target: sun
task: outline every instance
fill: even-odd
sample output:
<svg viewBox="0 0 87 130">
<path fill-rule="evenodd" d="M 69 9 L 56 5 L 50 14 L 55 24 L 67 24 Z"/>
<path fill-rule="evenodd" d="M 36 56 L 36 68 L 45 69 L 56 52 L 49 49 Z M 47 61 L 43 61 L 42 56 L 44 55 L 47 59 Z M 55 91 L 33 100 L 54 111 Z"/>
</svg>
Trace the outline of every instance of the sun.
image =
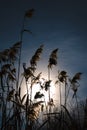
<svg viewBox="0 0 87 130">
<path fill-rule="evenodd" d="M 41 88 L 41 85 L 45 86 L 44 85 L 47 80 L 47 79 L 41 77 L 40 80 L 39 78 L 40 83 L 38 82 L 34 84 L 33 84 L 32 88 L 32 92 L 31 101 L 33 102 L 42 101 L 46 104 L 44 105 L 47 105 L 49 101 L 49 88 L 46 92 L 45 88 Z M 53 79 L 50 83 L 50 99 L 53 99 L 55 105 L 56 104 L 59 102 L 59 94 L 58 87 L 56 87 L 54 82 Z M 23 83 L 22 92 L 22 98 L 24 94 L 27 93 L 25 82 Z M 35 99 L 35 95 L 38 91 L 39 92 L 44 95 L 43 97 Z M 30 88 L 31 84 L 29 82 L 28 85 L 28 93 L 30 98 L 31 92 L 31 86 Z"/>
<path fill-rule="evenodd" d="M 39 92 L 44 95 L 42 98 L 36 100 L 40 100 L 45 101 L 46 105 L 49 101 L 49 91 L 48 93 L 49 89 L 47 92 L 44 88 L 42 89 L 39 83 L 37 83 L 33 85 L 32 90 L 32 100 L 35 101 L 35 97 L 34 99 L 36 93 Z M 55 101 L 56 93 L 56 89 L 53 82 L 51 82 L 50 85 L 50 98 L 54 99 Z M 43 83 L 41 84 L 44 84 L 45 81 L 42 79 L 39 80 Z"/>
</svg>

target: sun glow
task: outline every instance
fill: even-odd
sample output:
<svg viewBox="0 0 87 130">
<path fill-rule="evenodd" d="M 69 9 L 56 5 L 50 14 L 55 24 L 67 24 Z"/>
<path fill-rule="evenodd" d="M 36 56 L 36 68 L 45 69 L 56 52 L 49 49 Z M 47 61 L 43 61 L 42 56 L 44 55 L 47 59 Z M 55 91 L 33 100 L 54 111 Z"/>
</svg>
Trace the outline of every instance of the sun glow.
<svg viewBox="0 0 87 130">
<path fill-rule="evenodd" d="M 34 85 L 33 83 L 32 90 L 32 99 L 31 100 L 35 102 L 38 101 L 45 101 L 46 105 L 49 101 L 49 87 L 47 91 L 43 88 L 42 89 L 39 83 L 35 83 Z M 56 91 L 56 90 L 53 82 L 51 82 L 50 85 L 50 98 L 54 99 L 55 101 Z M 44 95 L 42 98 L 35 99 L 35 95 L 38 91 L 39 92 Z M 42 85 L 44 85 L 44 82 L 47 80 L 41 79 L 40 78 L 41 84 Z M 29 83 L 28 85 L 28 90 L 30 96 L 31 89 Z M 23 94 L 27 92 L 25 90 L 26 88 L 25 86 L 23 89 Z"/>
<path fill-rule="evenodd" d="M 59 91 L 58 86 L 55 86 L 55 84 L 53 80 L 51 81 L 50 86 L 48 89 L 47 92 L 44 87 L 42 89 L 41 86 L 45 86 L 44 85 L 47 80 L 47 79 L 41 77 L 40 80 L 39 78 L 40 83 L 38 82 L 34 84 L 33 83 L 32 89 L 32 93 L 31 100 L 34 102 L 40 101 L 44 101 L 45 105 L 47 105 L 49 101 L 49 89 L 50 87 L 50 99 L 53 99 L 53 101 L 55 105 L 60 103 L 58 102 L 60 101 L 59 98 Z M 27 91 L 26 87 L 25 82 L 23 83 L 22 96 L 26 93 L 27 93 Z M 41 92 L 39 93 L 45 95 L 40 98 L 35 99 L 35 95 L 37 92 Z M 30 88 L 31 84 L 29 82 L 28 85 L 28 90 L 29 96 L 30 98 L 31 90 L 31 86 Z M 43 76 L 46 77 L 48 76 Z"/>
<path fill-rule="evenodd" d="M 49 89 L 47 92 L 44 88 L 42 90 L 41 87 L 39 83 L 35 84 L 34 84 L 32 88 L 32 100 L 34 101 L 38 100 L 39 101 L 40 100 L 45 101 L 46 105 L 49 101 L 49 91 L 48 93 Z M 55 101 L 56 92 L 55 87 L 52 81 L 50 84 L 50 98 L 54 99 Z M 34 98 L 36 93 L 39 92 L 45 96 L 41 97 L 43 98 L 37 99 Z M 43 79 L 39 79 L 43 82 L 41 83 L 44 84 L 44 83 Z"/>
</svg>

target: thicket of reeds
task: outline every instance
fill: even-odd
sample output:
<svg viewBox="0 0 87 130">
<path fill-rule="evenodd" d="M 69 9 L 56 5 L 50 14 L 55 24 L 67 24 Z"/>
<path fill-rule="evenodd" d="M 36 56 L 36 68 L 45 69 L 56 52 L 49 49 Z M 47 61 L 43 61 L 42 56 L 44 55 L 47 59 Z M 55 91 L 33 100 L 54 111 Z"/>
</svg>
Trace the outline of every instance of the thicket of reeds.
<svg viewBox="0 0 87 130">
<path fill-rule="evenodd" d="M 51 72 L 54 67 L 58 65 L 57 64 L 59 49 L 57 48 L 52 51 L 49 56 L 47 68 L 48 70 L 47 80 L 43 76 L 43 72 L 39 72 L 36 76 L 37 65 L 42 53 L 44 53 L 44 45 L 42 45 L 38 48 L 37 49 L 32 57 L 31 57 L 29 67 L 26 63 L 20 64 L 22 63 L 21 53 L 22 47 L 23 42 L 22 41 L 23 35 L 26 31 L 32 35 L 31 31 L 26 29 L 24 25 L 25 25 L 25 19 L 27 18 L 31 18 L 34 12 L 34 8 L 30 10 L 26 11 L 24 17 L 23 26 L 20 33 L 20 40 L 16 43 L 11 46 L 11 47 L 0 52 L 0 130 L 86 130 L 87 128 L 87 100 L 83 101 L 80 101 L 77 94 L 80 86 L 80 78 L 82 74 L 81 72 L 78 72 L 71 78 L 68 73 L 64 70 L 57 70 L 59 74 L 54 76 L 58 78 L 56 78 L 55 81 L 55 85 L 59 91 L 59 102 L 55 104 L 54 99 L 51 97 L 50 92 L 52 79 L 50 78 L 52 73 Z M 36 92 L 35 96 L 34 94 L 34 100 L 32 97 L 33 90 L 33 86 L 38 84 L 40 86 L 40 90 Z M 23 96 L 22 84 L 25 80 L 26 92 Z M 48 94 L 48 102 L 46 102 L 44 93 L 41 92 L 45 90 Z M 20 72 L 21 68 L 21 64 L 24 72 Z M 64 90 L 63 94 L 62 92 L 62 87 Z M 73 94 L 70 93 L 72 92 Z"/>
</svg>

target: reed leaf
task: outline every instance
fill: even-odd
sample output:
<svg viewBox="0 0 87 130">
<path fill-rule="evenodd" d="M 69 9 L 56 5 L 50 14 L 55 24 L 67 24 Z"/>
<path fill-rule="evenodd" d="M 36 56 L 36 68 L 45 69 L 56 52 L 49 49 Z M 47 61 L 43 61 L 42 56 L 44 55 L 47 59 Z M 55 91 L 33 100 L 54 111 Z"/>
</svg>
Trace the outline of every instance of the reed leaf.
<svg viewBox="0 0 87 130">
<path fill-rule="evenodd" d="M 37 91 L 34 97 L 36 99 L 41 98 L 45 95 L 43 94 L 41 94 L 40 91 L 38 93 Z"/>
<path fill-rule="evenodd" d="M 21 103 L 22 105 L 25 99 L 26 95 L 25 93 L 21 100 Z"/>
</svg>

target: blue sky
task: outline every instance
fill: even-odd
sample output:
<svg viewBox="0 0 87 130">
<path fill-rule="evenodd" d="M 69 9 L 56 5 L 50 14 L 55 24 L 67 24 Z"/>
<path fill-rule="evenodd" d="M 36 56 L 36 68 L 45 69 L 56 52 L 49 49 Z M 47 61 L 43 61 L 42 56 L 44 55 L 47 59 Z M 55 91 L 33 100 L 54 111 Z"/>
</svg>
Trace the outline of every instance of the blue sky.
<svg viewBox="0 0 87 130">
<path fill-rule="evenodd" d="M 86 79 L 87 75 L 87 4 L 86 0 L 60 0 L 62 1 L 56 0 L 6 0 L 0 0 L 0 51 L 7 48 L 11 46 L 20 39 L 20 32 L 22 27 L 23 17 L 25 13 L 25 11 L 29 9 L 34 8 L 35 10 L 34 16 L 30 19 L 26 19 L 25 26 L 25 28 L 31 30 L 33 34 L 34 35 L 30 35 L 26 33 L 25 33 L 23 37 L 23 48 L 22 52 L 23 62 L 29 62 L 29 58 L 33 55 L 36 49 L 42 44 L 44 44 L 44 51 L 41 60 L 40 65 L 43 66 L 47 66 L 47 63 L 49 55 L 52 50 L 56 48 L 59 48 L 58 57 L 58 67 L 56 67 L 56 69 L 60 68 L 65 70 L 69 73 L 71 77 L 77 72 L 82 72 L 83 74 L 81 78 L 81 83 L 80 81 L 81 86 L 79 90 L 79 93 L 81 97 L 86 97 L 87 95 L 87 87 L 86 89 L 87 81 Z"/>
</svg>

